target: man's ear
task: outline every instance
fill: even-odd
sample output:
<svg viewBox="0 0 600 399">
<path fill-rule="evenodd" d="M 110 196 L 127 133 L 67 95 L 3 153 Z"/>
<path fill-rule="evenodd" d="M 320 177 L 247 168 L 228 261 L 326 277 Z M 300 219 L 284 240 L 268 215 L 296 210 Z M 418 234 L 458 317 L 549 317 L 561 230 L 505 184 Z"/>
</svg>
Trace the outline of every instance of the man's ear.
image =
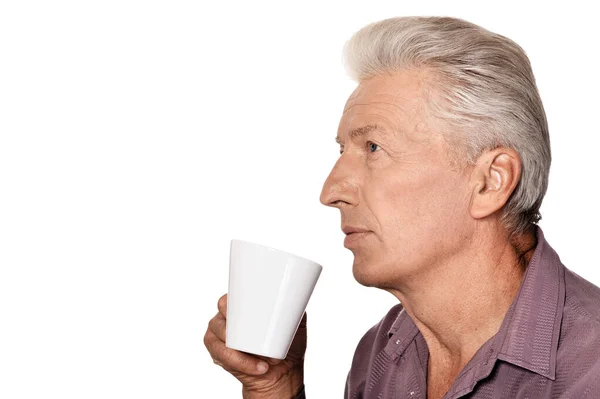
<svg viewBox="0 0 600 399">
<path fill-rule="evenodd" d="M 521 161 L 519 155 L 514 149 L 500 147 L 498 148 L 484 152 L 478 159 L 471 175 L 474 182 L 470 212 L 471 216 L 476 219 L 484 218 L 494 213 L 502 208 L 507 202 L 519 182 L 521 173 Z"/>
</svg>

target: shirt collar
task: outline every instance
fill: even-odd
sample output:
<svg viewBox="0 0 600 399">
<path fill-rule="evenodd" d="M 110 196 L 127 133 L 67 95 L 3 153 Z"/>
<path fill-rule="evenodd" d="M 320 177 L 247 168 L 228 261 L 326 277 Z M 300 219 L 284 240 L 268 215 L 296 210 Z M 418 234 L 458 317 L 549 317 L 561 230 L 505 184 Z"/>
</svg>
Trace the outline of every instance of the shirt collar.
<svg viewBox="0 0 600 399">
<path fill-rule="evenodd" d="M 503 323 L 503 328 L 507 328 L 501 348 L 498 354 L 498 358 L 529 370 L 552 380 L 556 378 L 556 361 L 559 337 L 565 299 L 564 267 L 561 262 L 559 257 L 545 239 L 541 228 L 537 227 L 538 244 L 528 266 L 519 292 L 507 317 L 509 323 Z"/>
<path fill-rule="evenodd" d="M 524 276 L 519 292 L 508 311 L 498 333 L 489 342 L 489 351 L 486 355 L 485 364 L 491 366 L 479 371 L 488 375 L 493 364 L 494 357 L 526 369 L 553 380 L 556 376 L 556 358 L 565 297 L 564 267 L 556 253 L 547 242 L 539 225 L 537 229 L 537 244 Z M 417 327 L 405 311 L 399 306 L 399 312 L 388 331 L 388 338 L 394 337 L 395 345 L 388 345 L 396 356 L 402 354 L 408 345 L 419 333 Z"/>
<path fill-rule="evenodd" d="M 398 314 L 388 331 L 388 338 L 389 342 L 385 349 L 388 354 L 395 358 L 401 355 L 420 332 L 401 304 L 394 306 L 393 309 L 397 307 Z"/>
<path fill-rule="evenodd" d="M 392 335 L 398 331 L 402 324 L 404 319 L 407 317 L 406 313 L 401 304 L 398 308 L 398 314 L 390 327 L 388 331 L 388 338 L 391 338 Z"/>
</svg>

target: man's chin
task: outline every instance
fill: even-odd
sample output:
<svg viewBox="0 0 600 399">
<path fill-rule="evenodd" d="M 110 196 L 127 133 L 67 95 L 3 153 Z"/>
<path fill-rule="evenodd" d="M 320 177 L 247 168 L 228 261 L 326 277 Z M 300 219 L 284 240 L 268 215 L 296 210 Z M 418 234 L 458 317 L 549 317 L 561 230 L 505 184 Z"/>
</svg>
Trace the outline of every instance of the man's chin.
<svg viewBox="0 0 600 399">
<path fill-rule="evenodd" d="M 357 262 L 355 258 L 353 265 L 353 275 L 356 281 L 360 284 L 367 287 L 378 287 L 383 284 L 381 271 L 377 272 L 377 267 L 374 265 L 365 264 L 364 262 Z"/>
</svg>

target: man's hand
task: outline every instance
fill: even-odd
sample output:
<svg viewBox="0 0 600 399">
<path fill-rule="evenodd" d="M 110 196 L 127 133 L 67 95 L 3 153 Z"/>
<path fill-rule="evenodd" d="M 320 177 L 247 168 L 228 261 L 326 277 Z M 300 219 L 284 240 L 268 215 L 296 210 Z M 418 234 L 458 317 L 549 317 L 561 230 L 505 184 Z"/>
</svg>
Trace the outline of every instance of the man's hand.
<svg viewBox="0 0 600 399">
<path fill-rule="evenodd" d="M 243 386 L 243 398 L 248 399 L 253 398 L 268 399 L 272 398 L 283 399 L 292 398 L 299 391 L 303 384 L 303 367 L 307 336 L 306 317 L 305 313 L 294 338 L 287 356 L 284 360 L 273 359 L 246 353 L 229 348 L 225 346 L 226 333 L 227 293 L 218 300 L 218 313 L 210 321 L 204 339 L 204 343 L 212 357 L 214 362 L 222 367 L 240 381 Z"/>
</svg>

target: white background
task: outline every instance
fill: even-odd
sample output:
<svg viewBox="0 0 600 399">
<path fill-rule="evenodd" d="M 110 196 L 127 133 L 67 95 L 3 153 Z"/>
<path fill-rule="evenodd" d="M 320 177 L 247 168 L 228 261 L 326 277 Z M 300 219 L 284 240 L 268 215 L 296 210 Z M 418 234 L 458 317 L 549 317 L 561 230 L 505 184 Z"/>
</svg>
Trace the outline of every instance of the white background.
<svg viewBox="0 0 600 399">
<path fill-rule="evenodd" d="M 390 294 L 361 286 L 352 279 L 352 254 L 343 248 L 338 211 L 320 205 L 318 198 L 323 182 L 339 154 L 334 138 L 344 102 L 355 86 L 346 76 L 341 61 L 341 47 L 351 34 L 369 22 L 400 15 L 444 15 L 464 18 L 515 40 L 530 56 L 550 125 L 553 156 L 549 191 L 542 209 L 544 233 L 568 267 L 599 285 L 598 236 L 599 62 L 597 13 L 570 0 L 566 9 L 528 2 L 364 2 L 332 1 L 305 2 L 121 1 L 3 1 L 0 6 L 0 398 L 237 398 L 242 385 L 212 362 L 201 340 L 220 296 L 227 291 L 229 239 L 242 238 L 290 251 L 318 261 L 325 267 L 307 310 L 309 331 L 305 378 L 310 398 L 341 398 L 353 351 L 361 336 L 397 302 Z"/>
</svg>

